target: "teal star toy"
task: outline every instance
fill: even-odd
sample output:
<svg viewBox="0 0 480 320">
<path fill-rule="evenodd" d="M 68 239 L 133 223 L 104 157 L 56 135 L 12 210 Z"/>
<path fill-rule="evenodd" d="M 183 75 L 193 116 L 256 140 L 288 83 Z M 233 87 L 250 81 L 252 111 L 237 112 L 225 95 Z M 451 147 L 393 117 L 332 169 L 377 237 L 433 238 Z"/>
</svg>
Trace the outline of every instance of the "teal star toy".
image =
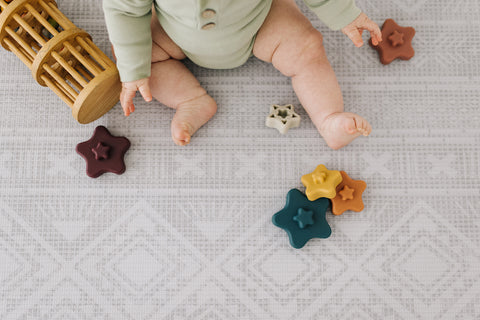
<svg viewBox="0 0 480 320">
<path fill-rule="evenodd" d="M 302 208 L 301 208 L 297 210 L 298 214 L 292 218 L 294 219 L 292 220 L 297 221 L 297 222 L 300 228 L 302 229 L 306 228 L 308 225 L 312 225 L 314 224 L 313 217 L 313 212 L 309 210 L 306 210 Z"/>
<path fill-rule="evenodd" d="M 325 217 L 327 209 L 329 205 L 329 199 L 325 198 L 320 198 L 314 201 L 310 201 L 303 193 L 296 189 L 291 189 L 287 195 L 286 206 L 280 211 L 273 215 L 272 220 L 273 224 L 285 230 L 289 237 L 290 243 L 294 248 L 301 249 L 311 238 L 328 238 L 331 234 L 331 229 L 327 222 Z"/>
</svg>

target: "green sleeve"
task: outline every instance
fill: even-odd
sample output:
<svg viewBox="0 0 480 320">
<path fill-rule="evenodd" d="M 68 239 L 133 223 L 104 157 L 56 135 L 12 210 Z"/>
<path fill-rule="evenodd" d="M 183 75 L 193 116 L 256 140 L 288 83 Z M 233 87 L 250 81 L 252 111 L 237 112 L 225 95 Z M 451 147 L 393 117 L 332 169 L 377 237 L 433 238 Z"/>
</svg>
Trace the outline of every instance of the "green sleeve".
<svg viewBox="0 0 480 320">
<path fill-rule="evenodd" d="M 117 64 L 122 82 L 127 82 L 142 79 L 150 76 L 151 66 L 151 58 L 152 42 L 150 24 L 152 13 L 152 6 L 153 0 L 103 0 L 103 7 L 109 38 L 114 47 Z"/>
<path fill-rule="evenodd" d="M 360 15 L 361 11 L 356 5 L 354 0 L 304 0 L 308 7 L 318 16 L 321 21 L 327 25 L 330 29 L 337 30 L 341 29 L 349 24 L 354 20 Z"/>
</svg>

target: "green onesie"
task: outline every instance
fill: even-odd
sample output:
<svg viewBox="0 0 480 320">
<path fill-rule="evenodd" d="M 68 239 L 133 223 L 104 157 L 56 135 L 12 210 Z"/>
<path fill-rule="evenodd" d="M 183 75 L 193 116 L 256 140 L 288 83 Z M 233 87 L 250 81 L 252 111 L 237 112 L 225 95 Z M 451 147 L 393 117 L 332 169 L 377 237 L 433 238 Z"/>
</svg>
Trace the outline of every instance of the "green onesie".
<svg viewBox="0 0 480 320">
<path fill-rule="evenodd" d="M 103 0 L 103 7 L 110 39 L 115 49 L 117 64 L 122 82 L 127 82 L 145 78 L 150 76 L 152 42 L 150 24 L 152 13 L 152 7 L 154 7 L 160 23 L 170 37 L 192 61 L 201 66 L 209 68 L 224 69 L 237 67 L 243 64 L 251 55 L 256 34 L 264 21 L 270 9 L 273 0 Z M 336 30 L 343 28 L 356 18 L 362 12 L 356 6 L 354 0 L 304 0 L 308 7 L 330 28 Z"/>
</svg>

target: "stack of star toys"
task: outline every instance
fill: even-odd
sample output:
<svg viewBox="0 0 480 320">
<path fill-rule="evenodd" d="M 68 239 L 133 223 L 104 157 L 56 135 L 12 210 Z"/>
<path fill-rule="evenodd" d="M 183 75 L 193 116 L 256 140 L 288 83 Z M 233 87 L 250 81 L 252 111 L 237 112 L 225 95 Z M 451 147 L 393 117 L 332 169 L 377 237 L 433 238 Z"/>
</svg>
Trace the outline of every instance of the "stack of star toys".
<svg viewBox="0 0 480 320">
<path fill-rule="evenodd" d="M 326 220 L 325 215 L 331 202 L 333 215 L 339 215 L 348 210 L 359 212 L 363 210 L 364 206 L 362 199 L 362 195 L 366 187 L 366 183 L 361 180 L 354 180 L 349 177 L 347 173 L 343 171 L 329 170 L 323 165 L 319 165 L 312 173 L 302 176 L 301 180 L 306 189 L 305 194 L 296 189 L 290 190 L 287 195 L 286 206 L 272 217 L 273 224 L 285 230 L 289 237 L 290 243 L 294 248 L 301 249 L 311 238 L 328 238 L 331 234 L 331 229 Z"/>
</svg>

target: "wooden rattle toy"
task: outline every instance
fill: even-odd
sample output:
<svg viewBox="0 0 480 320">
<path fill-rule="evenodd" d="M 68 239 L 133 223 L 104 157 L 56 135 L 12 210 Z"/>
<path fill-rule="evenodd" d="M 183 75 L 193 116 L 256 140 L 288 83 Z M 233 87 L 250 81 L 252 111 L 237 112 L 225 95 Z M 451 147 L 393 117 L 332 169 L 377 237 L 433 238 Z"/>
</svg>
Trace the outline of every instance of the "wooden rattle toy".
<svg viewBox="0 0 480 320">
<path fill-rule="evenodd" d="M 75 26 L 58 8 L 54 0 L 0 0 L 0 43 L 7 50 L 12 52 L 30 69 L 35 80 L 42 86 L 47 86 L 65 102 L 72 110 L 73 117 L 79 122 L 83 124 L 91 122 L 101 117 L 118 102 L 121 89 L 121 83 L 115 63 L 111 60 L 93 43 L 90 35 L 85 31 Z"/>
</svg>

